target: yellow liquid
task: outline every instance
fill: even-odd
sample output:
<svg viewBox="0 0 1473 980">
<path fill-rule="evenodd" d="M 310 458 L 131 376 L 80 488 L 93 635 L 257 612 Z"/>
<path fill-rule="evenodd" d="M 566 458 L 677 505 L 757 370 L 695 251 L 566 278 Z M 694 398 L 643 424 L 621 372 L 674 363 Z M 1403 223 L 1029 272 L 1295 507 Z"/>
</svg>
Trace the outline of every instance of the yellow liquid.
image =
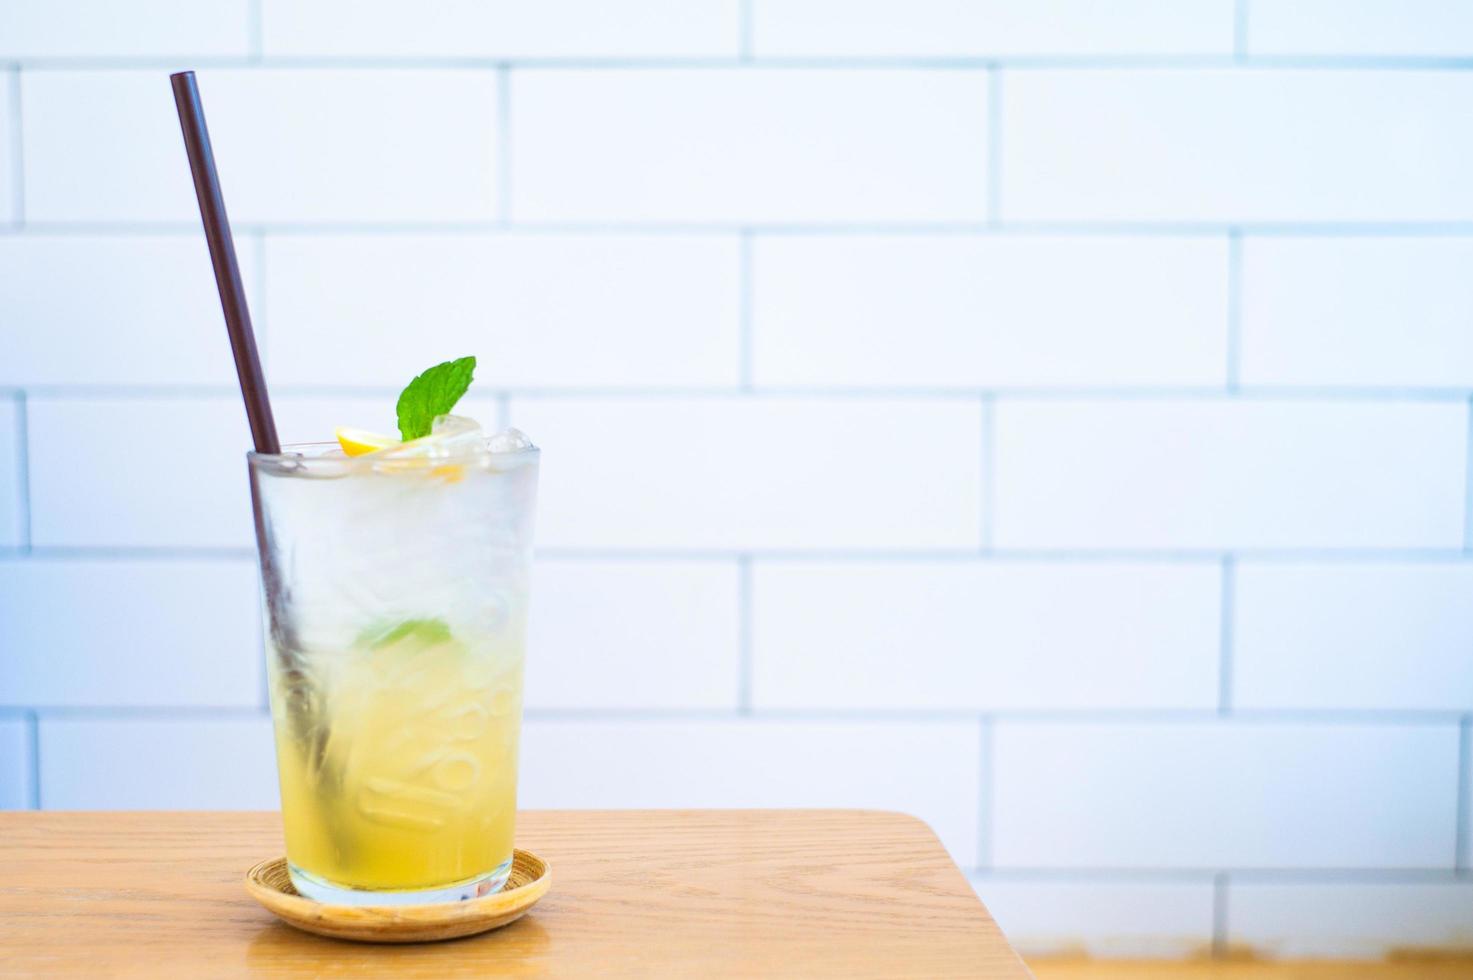
<svg viewBox="0 0 1473 980">
<path fill-rule="evenodd" d="M 368 890 L 406 890 L 442 887 L 487 874 L 512 858 L 521 685 L 521 650 L 475 650 L 450 638 L 410 635 L 386 642 L 300 658 L 288 669 L 272 656 L 272 698 L 288 859 L 298 868 L 335 886 Z"/>
</svg>

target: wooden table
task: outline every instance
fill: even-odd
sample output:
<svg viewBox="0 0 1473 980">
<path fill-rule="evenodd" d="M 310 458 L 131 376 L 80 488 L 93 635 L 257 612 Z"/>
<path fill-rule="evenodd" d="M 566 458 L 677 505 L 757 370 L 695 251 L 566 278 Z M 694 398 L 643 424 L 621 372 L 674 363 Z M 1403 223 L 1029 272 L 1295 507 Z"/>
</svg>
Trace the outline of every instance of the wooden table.
<svg viewBox="0 0 1473 980">
<path fill-rule="evenodd" d="M 495 932 L 458 941 L 414 946 L 371 946 L 318 938 L 283 925 L 249 898 L 240 882 L 251 863 L 283 853 L 278 814 L 0 812 L 0 976 L 16 975 L 409 977 L 496 976 L 533 977 L 963 977 L 1018 978 L 1031 976 L 930 830 L 915 818 L 877 811 L 787 811 L 682 811 L 524 812 L 519 818 L 518 843 L 552 864 L 553 889 L 526 918 Z"/>
</svg>

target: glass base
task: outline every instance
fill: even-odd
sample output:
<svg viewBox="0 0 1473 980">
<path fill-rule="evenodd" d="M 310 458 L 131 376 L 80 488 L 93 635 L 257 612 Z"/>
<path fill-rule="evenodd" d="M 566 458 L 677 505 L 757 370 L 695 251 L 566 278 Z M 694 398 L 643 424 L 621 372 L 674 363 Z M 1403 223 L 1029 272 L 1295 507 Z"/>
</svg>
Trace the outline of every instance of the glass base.
<svg viewBox="0 0 1473 980">
<path fill-rule="evenodd" d="M 513 862 L 509 859 L 488 873 L 441 887 L 403 891 L 358 889 L 334 884 L 307 872 L 288 861 L 288 868 L 291 882 L 298 893 L 312 900 L 326 904 L 356 906 L 398 906 L 431 904 L 462 901 L 481 897 L 500 891 L 505 885 L 510 875 Z"/>
</svg>

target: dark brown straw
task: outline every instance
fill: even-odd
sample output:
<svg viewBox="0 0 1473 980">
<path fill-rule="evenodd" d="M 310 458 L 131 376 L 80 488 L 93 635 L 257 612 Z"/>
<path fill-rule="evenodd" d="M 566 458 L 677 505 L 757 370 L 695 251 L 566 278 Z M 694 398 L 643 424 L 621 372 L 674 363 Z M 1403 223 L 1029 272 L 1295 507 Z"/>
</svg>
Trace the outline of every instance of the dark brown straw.
<svg viewBox="0 0 1473 980">
<path fill-rule="evenodd" d="M 257 349 L 240 272 L 194 72 L 186 71 L 170 75 L 172 87 L 218 289 L 255 448 L 260 453 L 279 453 L 280 447 Z"/>
</svg>

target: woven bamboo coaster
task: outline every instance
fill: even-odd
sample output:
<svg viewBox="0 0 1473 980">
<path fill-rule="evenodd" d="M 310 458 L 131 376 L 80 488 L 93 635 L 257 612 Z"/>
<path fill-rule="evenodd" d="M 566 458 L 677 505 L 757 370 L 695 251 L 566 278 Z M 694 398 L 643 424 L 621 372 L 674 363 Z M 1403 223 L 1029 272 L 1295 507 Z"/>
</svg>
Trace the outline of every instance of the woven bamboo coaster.
<svg viewBox="0 0 1473 980">
<path fill-rule="evenodd" d="M 246 874 L 245 885 L 251 896 L 288 924 L 305 931 L 334 938 L 381 943 L 418 943 L 462 937 L 500 928 L 523 916 L 548 890 L 552 881 L 548 864 L 533 853 L 519 849 L 514 852 L 513 866 L 506 886 L 497 893 L 465 901 L 405 906 L 345 906 L 320 903 L 299 895 L 290 882 L 285 857 L 255 864 Z"/>
</svg>

